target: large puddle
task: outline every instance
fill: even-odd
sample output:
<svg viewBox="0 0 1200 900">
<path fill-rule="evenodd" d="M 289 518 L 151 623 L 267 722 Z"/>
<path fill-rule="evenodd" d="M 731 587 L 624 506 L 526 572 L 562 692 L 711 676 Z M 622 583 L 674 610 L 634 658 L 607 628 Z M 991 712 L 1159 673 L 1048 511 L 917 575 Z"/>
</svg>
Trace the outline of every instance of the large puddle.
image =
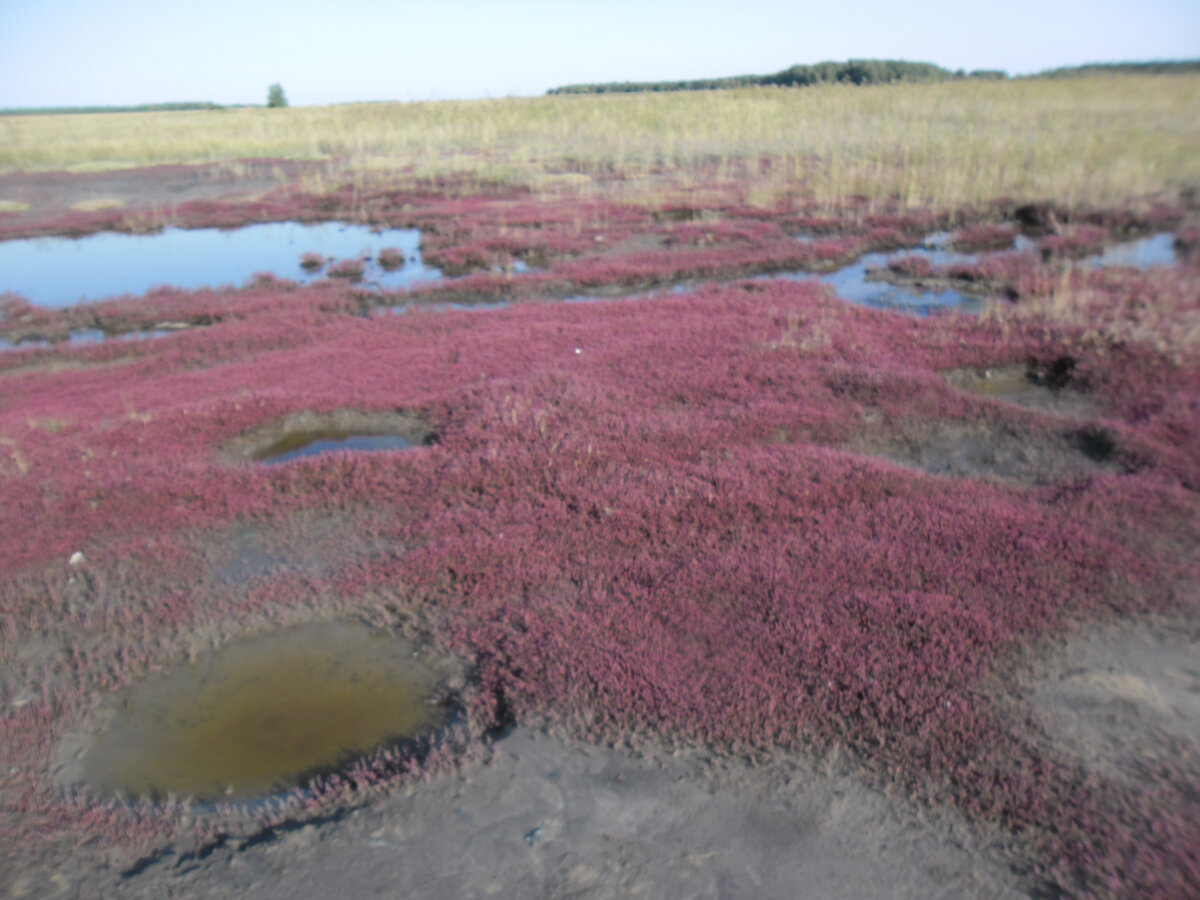
<svg viewBox="0 0 1200 900">
<path fill-rule="evenodd" d="M 420 250 L 420 232 L 416 228 L 375 231 L 368 227 L 338 223 L 305 224 L 286 222 L 255 225 L 236 229 L 168 229 L 156 234 L 138 235 L 103 233 L 84 238 L 44 237 L 0 242 L 0 293 L 11 290 L 37 305 L 56 308 L 126 294 L 141 294 L 159 285 L 193 289 L 243 283 L 262 271 L 304 283 L 326 278 L 334 261 L 364 260 L 362 282 L 385 289 L 400 289 L 442 277 L 439 269 L 424 266 Z M 381 252 L 388 249 L 400 250 L 385 266 L 378 263 Z M 314 254 L 323 261 L 315 266 L 301 266 L 304 254 Z"/>
<path fill-rule="evenodd" d="M 313 776 L 332 771 L 378 748 L 423 737 L 444 723 L 446 708 L 430 701 L 439 684 L 433 669 L 418 660 L 411 645 L 357 625 L 312 624 L 229 645 L 189 666 L 163 675 L 152 675 L 123 694 L 100 733 L 85 744 L 63 773 L 63 781 L 84 783 L 103 795 L 160 800 L 170 794 L 199 801 L 253 798 L 303 785 Z"/>
</svg>

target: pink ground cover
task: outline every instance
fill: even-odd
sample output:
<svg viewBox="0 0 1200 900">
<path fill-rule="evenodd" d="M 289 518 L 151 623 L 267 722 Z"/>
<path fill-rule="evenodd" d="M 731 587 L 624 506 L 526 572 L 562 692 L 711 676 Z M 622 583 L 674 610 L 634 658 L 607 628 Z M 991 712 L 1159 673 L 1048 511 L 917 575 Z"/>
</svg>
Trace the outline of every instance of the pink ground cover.
<svg viewBox="0 0 1200 900">
<path fill-rule="evenodd" d="M 928 322 L 846 306 L 814 283 L 752 283 L 645 301 L 509 308 L 485 314 L 431 313 L 368 319 L 321 311 L 328 289 L 235 294 L 249 309 L 212 327 L 142 345 L 131 362 L 91 369 L 2 375 L 0 474 L 5 480 L 2 642 L 11 652 L 35 632 L 64 647 L 37 667 L 43 685 L 30 702 L 3 712 L 1 763 L 18 771 L 3 791 L 3 832 L 29 829 L 65 840 L 82 828 L 109 828 L 104 808 L 85 802 L 78 822 L 38 763 L 100 693 L 174 660 L 188 635 L 261 617 L 369 610 L 380 617 L 420 615 L 438 642 L 477 661 L 473 714 L 480 720 L 551 718 L 582 734 L 609 735 L 645 730 L 737 748 L 849 748 L 877 777 L 995 824 L 1033 843 L 1045 877 L 1070 888 L 1157 886 L 1178 895 L 1197 879 L 1193 826 L 1200 809 L 1182 793 L 1153 802 L 1114 782 L 1086 780 L 1071 762 L 1033 746 L 989 700 L 989 680 L 1037 640 L 1084 616 L 1171 607 L 1178 578 L 1197 576 L 1156 534 L 1197 539 L 1197 365 L 1165 365 L 1148 349 L 1093 346 L 1072 331 L 959 319 Z M 928 476 L 843 449 L 860 437 L 904 422 L 989 421 L 1034 436 L 1063 427 L 1051 417 L 951 390 L 937 371 L 1074 353 L 1079 376 L 1111 403 L 1110 429 L 1138 452 L 1138 470 L 1041 488 Z M 240 521 L 270 521 L 296 509 L 372 510 L 371 532 L 398 550 L 368 559 L 348 559 L 319 576 L 280 576 L 254 588 L 217 590 L 199 578 L 198 536 Z M 220 447 L 239 434 L 299 410 L 417 410 L 437 428 L 437 444 L 402 455 L 332 456 L 269 469 L 221 462 Z M 87 555 L 85 602 L 75 600 L 66 557 L 80 549 Z M 636 257 L 622 269 L 643 278 L 657 259 Z M 217 300 L 203 291 L 177 300 L 211 309 Z M 161 821 L 122 838 L 160 834 Z"/>
<path fill-rule="evenodd" d="M 242 215 L 334 217 L 350 208 L 377 222 L 422 226 L 445 258 L 482 266 L 537 250 L 549 269 L 520 276 L 483 272 L 382 299 L 339 282 L 304 287 L 263 277 L 240 290 L 159 291 L 56 312 L 8 301 L 3 324 L 34 316 L 48 334 L 88 327 L 151 328 L 166 321 L 208 326 L 152 341 L 9 352 L 0 357 L 0 657 L 10 659 L 0 729 L 0 838 L 61 849 L 98 834 L 138 847 L 179 827 L 153 809 L 134 815 L 89 797 L 64 797 L 45 767 L 57 743 L 109 691 L 186 656 L 190 642 L 268 622 L 350 615 L 397 627 L 418 624 L 436 644 L 475 661 L 468 713 L 476 734 L 507 719 L 550 722 L 598 739 L 647 732 L 744 751 L 847 749 L 880 782 L 961 809 L 1026 847 L 1045 882 L 1071 892 L 1189 896 L 1200 881 L 1194 826 L 1200 807 L 1183 774 L 1163 763 L 1160 797 L 1083 773 L 1075 761 L 1034 742 L 995 694 L 1040 640 L 1102 615 L 1172 609 L 1200 575 L 1193 549 L 1200 540 L 1200 361 L 1156 339 L 1200 312 L 1194 269 L 1067 272 L 1036 252 L 991 254 L 968 266 L 904 268 L 899 273 L 1007 285 L 1024 301 L 1068 292 L 1093 327 L 1063 325 L 1048 317 L 922 320 L 845 305 L 815 282 L 742 282 L 649 299 L 562 305 L 524 304 L 484 313 L 423 310 L 454 300 L 529 299 L 841 264 L 869 250 L 910 245 L 951 218 L 943 212 L 851 208 L 823 216 L 797 202 L 768 211 L 701 201 L 654 210 L 575 198 L 541 202 L 511 191 L 450 198 L 344 188 L 327 198 L 281 193 Z M 1113 441 L 1118 468 L 1048 486 L 927 475 L 862 451 L 949 425 L 1007 430 L 1033 443 L 1084 428 Z M 302 410 L 416 411 L 436 430 L 436 443 L 401 454 L 333 455 L 272 468 L 228 461 L 221 451 L 236 437 Z M 241 526 L 272 526 L 308 510 L 353 521 L 303 550 L 324 564 L 233 585 L 210 574 L 209 557 Z M 940 371 L 1017 364 L 1046 368 L 1069 356 L 1072 384 L 1099 399 L 1105 413 L 1082 424 L 951 389 Z M 230 223 L 219 205 L 189 205 L 187 222 Z M 398 775 L 388 758 L 350 779 L 360 786 Z M 363 315 L 389 299 L 409 303 L 407 315 Z M 650 234 L 666 238 L 653 250 L 636 244 Z"/>
<path fill-rule="evenodd" d="M 952 244 L 953 249 L 963 252 L 976 252 L 1008 249 L 1012 247 L 1017 231 L 1011 224 L 983 223 L 960 229 L 955 235 Z"/>
</svg>

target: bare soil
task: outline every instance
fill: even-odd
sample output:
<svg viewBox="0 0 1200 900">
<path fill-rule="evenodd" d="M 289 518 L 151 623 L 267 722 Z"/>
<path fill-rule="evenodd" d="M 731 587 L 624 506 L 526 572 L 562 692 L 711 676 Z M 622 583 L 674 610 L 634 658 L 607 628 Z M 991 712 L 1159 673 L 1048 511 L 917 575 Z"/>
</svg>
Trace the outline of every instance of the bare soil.
<svg viewBox="0 0 1200 900">
<path fill-rule="evenodd" d="M 1192 773 L 1200 781 L 1200 626 L 1193 617 L 1175 621 L 1151 620 L 1113 624 L 1090 629 L 1068 642 L 1033 689 L 1033 708 L 1044 733 L 1057 749 L 1069 753 L 1087 767 L 1105 776 L 1136 779 L 1147 769 L 1165 761 Z"/>
<path fill-rule="evenodd" d="M 696 750 L 670 751 L 659 745 L 641 745 L 637 750 L 583 743 L 521 728 L 496 742 L 492 760 L 406 787 L 391 796 L 332 821 L 268 833 L 240 844 L 180 849 L 159 858 L 105 871 L 26 872 L 10 885 L 11 897 L 252 897 L 291 900 L 337 896 L 361 897 L 790 898 L 1016 898 L 1029 896 L 1019 879 L 990 857 L 984 839 L 957 816 L 930 812 L 862 785 L 832 759 L 820 767 L 787 757 L 751 764 Z"/>
<path fill-rule="evenodd" d="M 238 162 L 191 166 L 171 165 L 92 172 L 19 172 L 0 174 L 0 199 L 29 205 L 27 210 L 0 216 L 0 221 L 8 228 L 32 225 L 53 215 L 60 215 L 80 205 L 101 202 L 123 210 L 164 209 L 177 204 L 198 200 L 233 200 L 258 196 L 299 178 L 304 172 L 325 164 L 278 160 L 249 160 Z"/>
</svg>

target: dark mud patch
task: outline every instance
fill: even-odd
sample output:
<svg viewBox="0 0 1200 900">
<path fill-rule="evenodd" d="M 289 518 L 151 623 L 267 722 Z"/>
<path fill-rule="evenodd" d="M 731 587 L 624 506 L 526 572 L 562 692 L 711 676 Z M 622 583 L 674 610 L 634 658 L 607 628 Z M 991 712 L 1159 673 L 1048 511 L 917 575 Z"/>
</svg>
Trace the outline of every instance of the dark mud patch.
<svg viewBox="0 0 1200 900">
<path fill-rule="evenodd" d="M 368 514 L 337 511 L 306 510 L 272 521 L 236 523 L 230 527 L 203 534 L 197 540 L 197 551 L 203 560 L 204 577 L 217 584 L 241 584 L 288 573 L 309 577 L 321 577 L 350 562 L 401 552 L 402 548 L 381 533 L 380 524 Z"/>
<path fill-rule="evenodd" d="M 438 671 L 420 659 L 412 645 L 360 626 L 327 623 L 302 626 L 230 644 L 183 668 L 149 676 L 124 692 L 94 717 L 88 733 L 65 740 L 57 778 L 64 784 L 85 784 L 98 795 L 161 801 L 170 795 L 202 801 L 257 798 L 304 784 L 313 777 L 334 771 L 379 748 L 415 741 L 443 725 L 448 710 L 436 700 Z"/>
<path fill-rule="evenodd" d="M 1088 769 L 1111 777 L 1134 778 L 1162 762 L 1170 762 L 1200 777 L 1200 631 L 1193 620 L 1185 622 L 1158 622 L 1124 623 L 1095 628 L 1068 641 L 1033 687 L 1031 700 L 1036 720 L 1049 743 L 1080 761 Z"/>
<path fill-rule="evenodd" d="M 1124 471 L 1115 439 L 1101 428 L 1042 433 L 1022 431 L 1015 426 L 981 422 L 934 422 L 916 424 L 891 437 L 867 437 L 851 449 L 883 457 L 899 465 L 943 476 L 1000 480 L 1028 486 L 1049 485 L 1090 475 Z"/>
<path fill-rule="evenodd" d="M 1012 365 L 992 368 L 967 368 L 943 372 L 942 377 L 954 388 L 978 395 L 1061 416 L 1082 419 L 1093 418 L 1101 413 L 1102 407 L 1099 401 L 1071 385 L 1069 372 L 1058 375 L 1052 364 L 1050 372 L 1041 372 L 1026 365 Z"/>
<path fill-rule="evenodd" d="M 394 896 L 497 897 L 757 897 L 987 897 L 1002 900 L 1027 896 L 1026 887 L 991 854 L 990 842 L 953 814 L 927 810 L 864 786 L 833 762 L 821 768 L 784 757 L 756 764 L 722 758 L 702 750 L 667 750 L 642 740 L 638 751 L 563 740 L 521 728 L 497 742 L 491 761 L 399 789 L 395 795 L 324 825 L 310 825 L 246 849 L 223 847 L 188 866 L 155 865 L 123 885 L 138 896 L 202 897 L 217 894 L 300 900 L 336 895 L 369 896 L 381 889 Z"/>
<path fill-rule="evenodd" d="M 240 162 L 196 165 L 168 165 L 90 172 L 17 172 L 0 175 L 0 196 L 26 204 L 29 208 L 6 221 L 6 230 L 35 225 L 50 215 L 102 200 L 121 204 L 121 210 L 154 210 L 190 201 L 234 200 L 260 195 L 297 179 L 306 173 L 328 170 L 328 164 L 281 160 L 245 160 Z"/>
<path fill-rule="evenodd" d="M 265 426 L 243 435 L 228 444 L 221 453 L 229 461 L 253 460 L 276 463 L 324 452 L 350 451 L 371 451 L 405 449 L 430 443 L 433 438 L 433 430 L 425 421 L 413 414 L 405 412 L 366 412 L 354 410 L 341 410 L 331 413 L 301 412 L 290 416 L 281 422 Z"/>
</svg>

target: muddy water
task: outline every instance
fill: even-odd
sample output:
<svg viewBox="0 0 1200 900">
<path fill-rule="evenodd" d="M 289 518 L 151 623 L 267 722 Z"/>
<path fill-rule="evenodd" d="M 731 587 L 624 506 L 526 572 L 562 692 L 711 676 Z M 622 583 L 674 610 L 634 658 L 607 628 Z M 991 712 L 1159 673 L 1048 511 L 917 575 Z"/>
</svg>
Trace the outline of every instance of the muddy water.
<svg viewBox="0 0 1200 900">
<path fill-rule="evenodd" d="M 122 696 L 106 728 L 83 752 L 77 778 L 102 794 L 136 798 L 191 797 L 199 801 L 256 797 L 303 784 L 312 775 L 331 770 L 384 745 L 427 734 L 444 721 L 444 708 L 426 702 L 437 687 L 433 673 L 414 658 L 412 646 L 358 626 L 316 623 L 227 646 L 192 666 L 161 675 L 152 675 Z"/>
<path fill-rule="evenodd" d="M 339 451 L 358 451 L 365 452 L 409 449 L 415 445 L 404 437 L 392 434 L 357 434 L 334 429 L 289 434 L 262 452 L 257 458 L 263 462 L 278 464 L 301 458 Z"/>
<path fill-rule="evenodd" d="M 300 266 L 303 253 L 314 253 L 331 260 L 366 259 L 363 281 L 391 290 L 441 278 L 441 271 L 424 265 L 420 253 L 420 231 L 415 229 L 394 229 L 375 232 L 368 227 L 333 223 L 305 224 L 286 222 L 255 225 L 236 229 L 167 229 L 157 234 L 139 235 L 104 233 L 78 239 L 47 237 L 0 242 L 0 293 L 12 291 L 41 306 L 59 307 L 126 294 L 141 294 L 160 284 L 187 289 L 243 284 L 261 271 L 305 283 L 326 277 L 324 267 L 311 272 Z M 404 265 L 386 271 L 375 263 L 380 250 L 395 247 L 404 253 Z"/>
</svg>

